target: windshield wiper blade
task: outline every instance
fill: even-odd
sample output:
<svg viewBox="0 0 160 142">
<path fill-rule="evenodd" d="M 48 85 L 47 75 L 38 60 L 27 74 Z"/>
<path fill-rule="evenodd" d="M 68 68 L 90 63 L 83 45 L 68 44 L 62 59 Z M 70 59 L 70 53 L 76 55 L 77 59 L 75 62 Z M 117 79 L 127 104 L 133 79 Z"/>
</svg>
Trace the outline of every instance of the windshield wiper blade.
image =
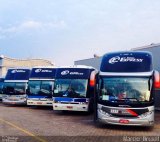
<svg viewBox="0 0 160 142">
<path fill-rule="evenodd" d="M 125 102 L 123 101 L 128 102 L 132 102 L 130 101 L 135 102 L 141 103 L 141 101 L 140 101 L 136 98 L 124 98 L 122 99 L 115 99 L 109 100 L 113 102 L 113 101 L 116 102 L 116 101 L 119 102 Z M 136 101 L 133 101 L 134 100 Z"/>
<path fill-rule="evenodd" d="M 140 103 L 142 102 L 138 100 L 140 99 L 134 98 L 124 98 L 124 100 L 130 100 L 128 101 L 132 100 L 136 100 L 136 102 Z"/>
</svg>

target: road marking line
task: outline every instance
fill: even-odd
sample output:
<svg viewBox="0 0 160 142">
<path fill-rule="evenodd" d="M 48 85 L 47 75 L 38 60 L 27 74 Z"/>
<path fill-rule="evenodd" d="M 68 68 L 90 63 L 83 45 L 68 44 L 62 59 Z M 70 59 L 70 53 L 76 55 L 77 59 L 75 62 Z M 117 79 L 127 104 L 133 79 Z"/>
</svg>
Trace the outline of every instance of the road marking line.
<svg viewBox="0 0 160 142">
<path fill-rule="evenodd" d="M 0 118 L 0 121 L 5 123 L 13 127 L 26 134 L 33 137 L 35 139 L 41 142 L 47 142 L 47 141 L 41 138 L 26 130 L 22 128 L 21 128 L 18 126 L 10 122 Z"/>
</svg>

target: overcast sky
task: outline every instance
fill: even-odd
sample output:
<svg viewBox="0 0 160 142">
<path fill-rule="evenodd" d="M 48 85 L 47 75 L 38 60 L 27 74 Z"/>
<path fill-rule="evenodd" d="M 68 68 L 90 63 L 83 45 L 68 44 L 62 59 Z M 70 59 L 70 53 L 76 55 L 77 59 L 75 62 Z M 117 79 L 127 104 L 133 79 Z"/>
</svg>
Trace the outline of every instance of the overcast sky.
<svg viewBox="0 0 160 142">
<path fill-rule="evenodd" d="M 0 54 L 15 58 L 43 58 L 48 59 L 56 63 L 56 65 L 70 65 L 76 60 L 90 58 L 95 54 L 101 55 L 111 51 L 128 50 L 132 48 L 148 45 L 152 43 L 160 43 L 160 0 L 0 0 Z"/>
</svg>

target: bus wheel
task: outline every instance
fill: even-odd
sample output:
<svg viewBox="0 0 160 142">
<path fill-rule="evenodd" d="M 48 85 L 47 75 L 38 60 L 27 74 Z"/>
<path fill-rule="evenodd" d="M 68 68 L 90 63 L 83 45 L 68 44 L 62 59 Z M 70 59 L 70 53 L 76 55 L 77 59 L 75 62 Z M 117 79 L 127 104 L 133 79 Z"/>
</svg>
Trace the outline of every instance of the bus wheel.
<svg viewBox="0 0 160 142">
<path fill-rule="evenodd" d="M 94 111 L 94 125 L 97 127 L 102 127 L 104 125 L 98 120 L 98 116 L 97 111 Z"/>
<path fill-rule="evenodd" d="M 94 123 L 95 127 L 102 127 L 103 125 L 98 119 L 93 121 L 95 122 Z"/>
<path fill-rule="evenodd" d="M 94 124 L 97 125 L 99 123 L 97 114 L 97 110 L 95 110 L 94 113 Z"/>
<path fill-rule="evenodd" d="M 97 114 L 94 110 L 94 123 L 98 122 L 97 121 Z"/>
</svg>

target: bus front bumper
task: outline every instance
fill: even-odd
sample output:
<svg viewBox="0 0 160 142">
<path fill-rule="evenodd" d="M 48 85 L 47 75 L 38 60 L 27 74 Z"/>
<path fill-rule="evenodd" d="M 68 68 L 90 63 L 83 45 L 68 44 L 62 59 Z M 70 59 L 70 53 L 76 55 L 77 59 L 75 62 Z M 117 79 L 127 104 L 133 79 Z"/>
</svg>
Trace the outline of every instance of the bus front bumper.
<svg viewBox="0 0 160 142">
<path fill-rule="evenodd" d="M 26 99 L 24 100 L 15 100 L 3 99 L 2 102 L 3 104 L 16 105 L 26 105 L 27 104 L 27 100 Z"/>
<path fill-rule="evenodd" d="M 119 125 L 121 125 L 125 126 L 123 125 L 134 126 L 152 126 L 154 125 L 154 121 L 153 116 L 149 116 L 144 118 L 137 117 L 139 118 L 127 118 L 115 117 L 107 116 L 98 111 L 98 121 L 103 123 L 110 124 Z"/>
<path fill-rule="evenodd" d="M 52 102 L 54 101 L 50 101 L 46 100 L 48 101 L 36 100 L 27 100 L 27 105 L 38 106 L 52 106 L 54 104 Z"/>
<path fill-rule="evenodd" d="M 60 110 L 75 111 L 83 111 L 87 112 L 89 108 L 88 109 L 88 104 L 74 104 L 66 103 L 68 104 L 58 103 L 53 103 L 53 110 Z"/>
</svg>

